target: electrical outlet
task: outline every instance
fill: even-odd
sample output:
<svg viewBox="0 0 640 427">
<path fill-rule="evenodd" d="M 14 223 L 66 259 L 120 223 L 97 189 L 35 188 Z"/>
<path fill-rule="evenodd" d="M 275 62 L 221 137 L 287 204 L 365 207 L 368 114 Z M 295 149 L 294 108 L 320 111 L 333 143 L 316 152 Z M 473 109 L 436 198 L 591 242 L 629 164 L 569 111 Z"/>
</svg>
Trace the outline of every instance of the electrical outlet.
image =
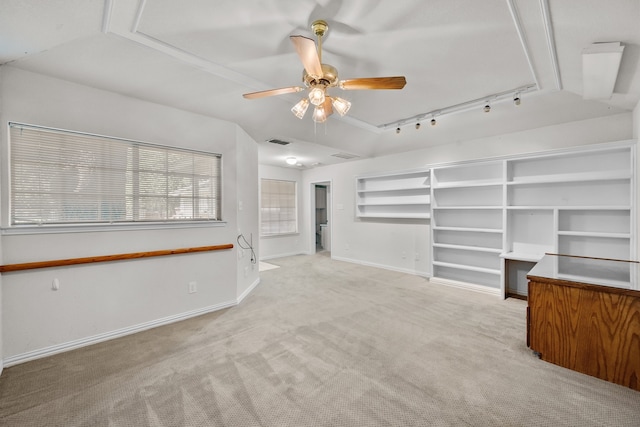
<svg viewBox="0 0 640 427">
<path fill-rule="evenodd" d="M 197 282 L 193 281 L 188 283 L 188 293 L 196 293 L 197 291 Z"/>
<path fill-rule="evenodd" d="M 402 259 L 406 259 L 406 253 L 404 250 L 401 255 L 402 257 Z"/>
<path fill-rule="evenodd" d="M 420 259 L 420 255 L 417 251 L 415 254 L 415 261 L 419 261 Z"/>
<path fill-rule="evenodd" d="M 245 266 L 244 269 L 244 277 L 247 277 L 248 275 L 248 266 Z"/>
</svg>

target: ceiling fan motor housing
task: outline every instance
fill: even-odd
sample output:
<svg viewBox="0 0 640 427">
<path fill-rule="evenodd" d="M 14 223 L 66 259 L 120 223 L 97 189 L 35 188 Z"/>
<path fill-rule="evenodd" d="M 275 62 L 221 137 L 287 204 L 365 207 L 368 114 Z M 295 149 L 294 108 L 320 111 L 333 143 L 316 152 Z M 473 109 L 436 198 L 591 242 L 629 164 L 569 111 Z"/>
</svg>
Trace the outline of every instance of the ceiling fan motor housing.
<svg viewBox="0 0 640 427">
<path fill-rule="evenodd" d="M 303 70 L 303 76 L 302 80 L 307 87 L 314 87 L 320 85 L 327 87 L 333 87 L 337 86 L 338 82 L 338 72 L 336 68 L 328 64 L 321 64 L 323 74 L 320 78 L 316 78 L 308 74 L 306 70 Z"/>
</svg>

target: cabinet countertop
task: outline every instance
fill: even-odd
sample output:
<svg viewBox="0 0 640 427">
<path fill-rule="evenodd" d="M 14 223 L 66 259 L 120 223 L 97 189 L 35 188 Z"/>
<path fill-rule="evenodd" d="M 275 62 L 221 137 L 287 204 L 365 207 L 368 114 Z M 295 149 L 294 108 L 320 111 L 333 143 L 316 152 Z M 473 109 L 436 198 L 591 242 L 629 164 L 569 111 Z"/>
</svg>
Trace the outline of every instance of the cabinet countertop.
<svg viewBox="0 0 640 427">
<path fill-rule="evenodd" d="M 633 290 L 638 288 L 638 279 L 640 275 L 640 262 L 634 261 L 597 258 L 546 253 L 542 258 L 528 273 L 528 277 L 534 277 L 556 281 L 573 282 L 580 284 L 596 285 Z"/>
</svg>

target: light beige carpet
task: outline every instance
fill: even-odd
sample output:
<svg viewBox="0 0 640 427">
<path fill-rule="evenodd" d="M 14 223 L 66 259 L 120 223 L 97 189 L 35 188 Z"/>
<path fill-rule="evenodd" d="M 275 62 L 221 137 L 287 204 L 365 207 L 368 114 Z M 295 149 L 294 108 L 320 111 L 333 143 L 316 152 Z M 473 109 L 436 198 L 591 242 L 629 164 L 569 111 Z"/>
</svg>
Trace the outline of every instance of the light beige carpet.
<svg viewBox="0 0 640 427">
<path fill-rule="evenodd" d="M 273 264 L 261 261 L 259 263 L 259 271 L 261 272 L 275 269 L 280 268 L 278 265 Z"/>
<path fill-rule="evenodd" d="M 322 255 L 289 257 L 276 260 L 281 268 L 261 273 L 262 282 L 240 306 L 101 344 L 6 369 L 0 380 L 0 426 L 25 426 L 373 426 L 640 426 L 640 393 L 540 361 L 525 346 L 525 301 L 503 300 L 490 296 L 431 284 L 424 278 L 336 261 Z"/>
</svg>

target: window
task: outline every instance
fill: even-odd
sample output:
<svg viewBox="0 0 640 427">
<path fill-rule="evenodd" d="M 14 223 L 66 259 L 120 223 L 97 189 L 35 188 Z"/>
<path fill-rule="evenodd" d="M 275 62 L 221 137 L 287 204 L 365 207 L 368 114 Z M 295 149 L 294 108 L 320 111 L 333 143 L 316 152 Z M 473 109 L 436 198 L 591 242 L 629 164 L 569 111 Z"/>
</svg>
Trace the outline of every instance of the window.
<svg viewBox="0 0 640 427">
<path fill-rule="evenodd" d="M 292 181 L 288 181 L 267 179 L 261 179 L 261 235 L 266 236 L 297 233 L 297 208 L 296 183 Z"/>
<path fill-rule="evenodd" d="M 221 155 L 153 145 L 115 138 L 20 124 L 10 123 L 10 225 L 51 225 L 103 223 L 221 220 Z"/>
</svg>

